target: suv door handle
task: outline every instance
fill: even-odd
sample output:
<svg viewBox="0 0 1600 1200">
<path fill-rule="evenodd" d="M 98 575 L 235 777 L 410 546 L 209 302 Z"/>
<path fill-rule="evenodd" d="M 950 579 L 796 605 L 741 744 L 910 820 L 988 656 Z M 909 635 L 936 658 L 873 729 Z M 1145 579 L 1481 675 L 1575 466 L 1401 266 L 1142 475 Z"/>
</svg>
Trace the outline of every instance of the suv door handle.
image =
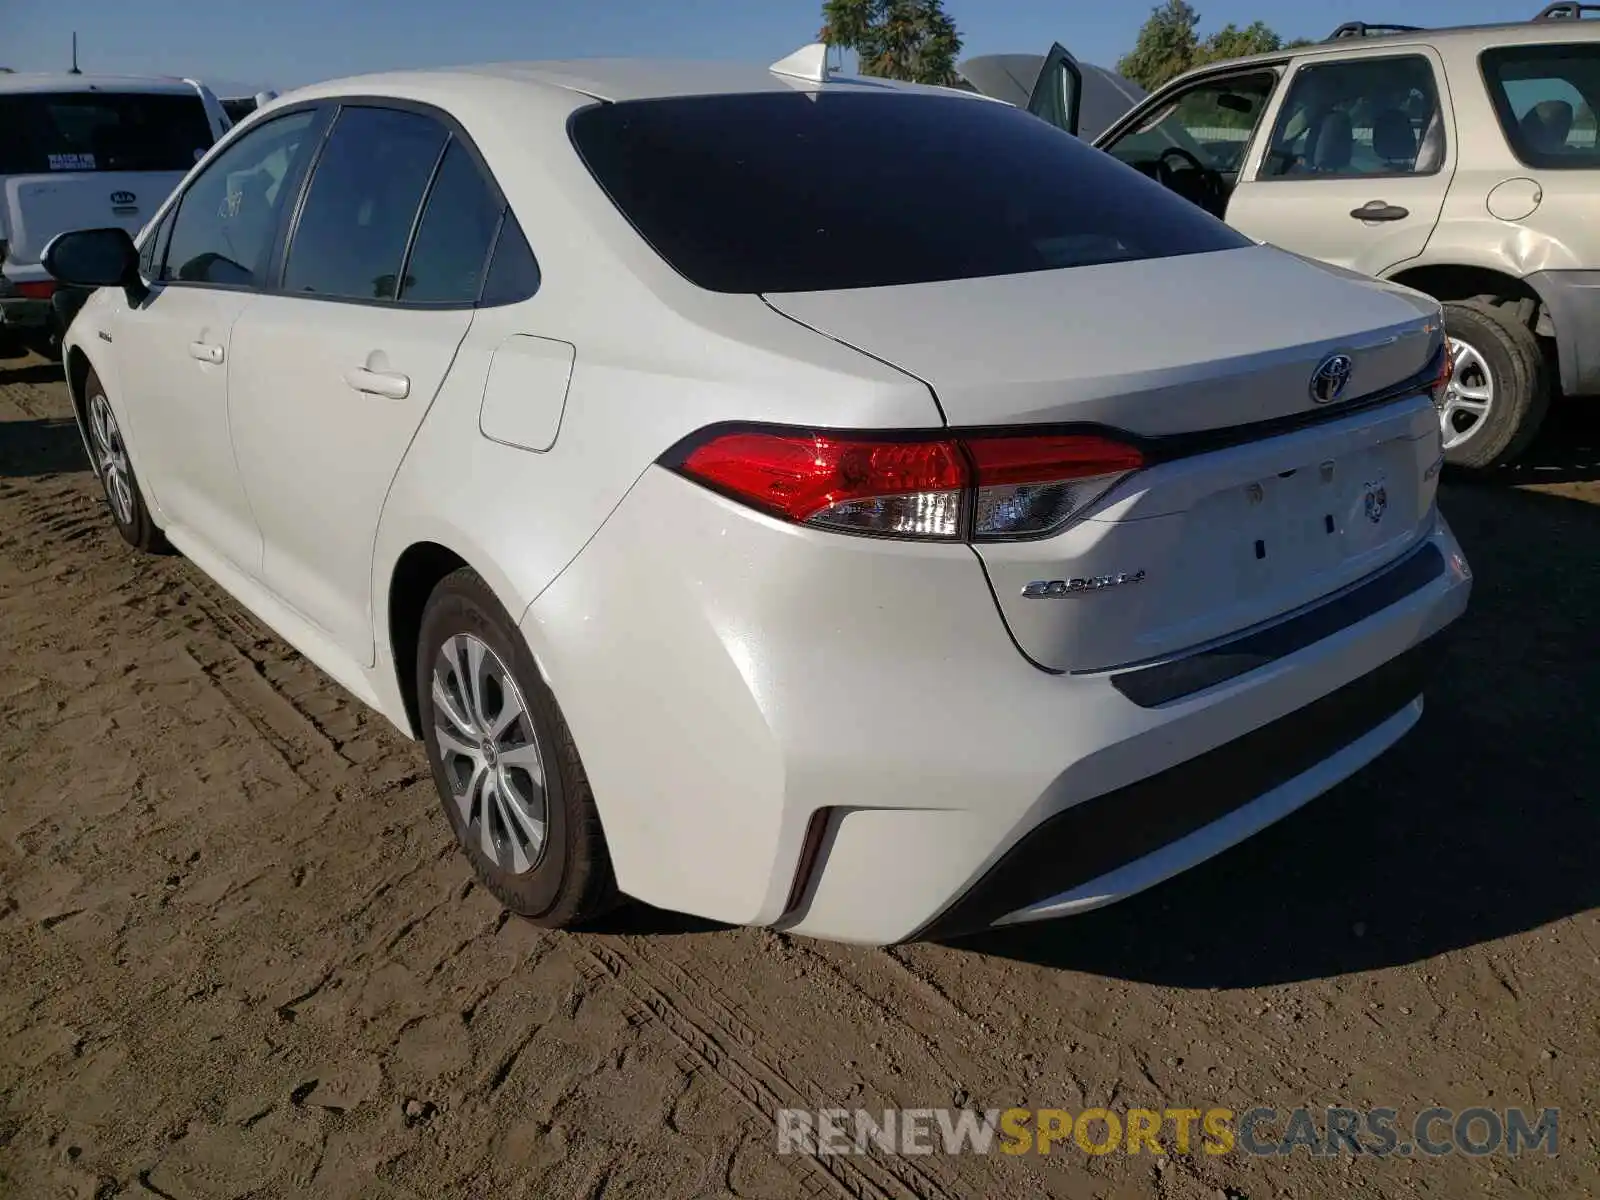
<svg viewBox="0 0 1600 1200">
<path fill-rule="evenodd" d="M 224 360 L 224 350 L 222 346 L 195 341 L 190 343 L 189 350 L 191 357 L 199 361 L 212 364 L 221 364 Z"/>
<path fill-rule="evenodd" d="M 346 373 L 344 379 L 350 387 L 359 392 L 399 400 L 409 397 L 410 383 L 409 378 L 403 374 L 373 371 L 365 368 L 356 368 Z"/>
<path fill-rule="evenodd" d="M 1381 200 L 1374 200 L 1361 207 L 1351 211 L 1350 216 L 1358 220 L 1388 222 L 1403 220 L 1409 216 L 1409 210 L 1403 207 L 1391 205 Z"/>
</svg>

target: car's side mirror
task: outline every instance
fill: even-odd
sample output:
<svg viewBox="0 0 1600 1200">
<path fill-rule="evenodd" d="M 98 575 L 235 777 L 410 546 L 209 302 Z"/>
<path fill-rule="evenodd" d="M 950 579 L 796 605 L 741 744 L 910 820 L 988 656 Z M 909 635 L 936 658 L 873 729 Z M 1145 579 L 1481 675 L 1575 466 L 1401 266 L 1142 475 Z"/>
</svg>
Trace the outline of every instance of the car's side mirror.
<svg viewBox="0 0 1600 1200">
<path fill-rule="evenodd" d="M 64 232 L 55 236 L 46 246 L 41 257 L 41 265 L 60 284 L 81 287 L 122 287 L 133 305 L 141 303 L 149 293 L 139 274 L 139 253 L 125 229 L 112 227 Z"/>
</svg>

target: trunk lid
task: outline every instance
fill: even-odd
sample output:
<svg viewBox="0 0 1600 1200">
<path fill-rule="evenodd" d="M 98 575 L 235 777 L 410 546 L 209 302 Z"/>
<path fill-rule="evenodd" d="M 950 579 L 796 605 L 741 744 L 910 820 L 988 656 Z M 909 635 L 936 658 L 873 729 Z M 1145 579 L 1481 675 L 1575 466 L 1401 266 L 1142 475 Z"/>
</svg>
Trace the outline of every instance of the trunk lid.
<svg viewBox="0 0 1600 1200">
<path fill-rule="evenodd" d="M 1331 353 L 1350 354 L 1354 367 L 1343 397 L 1369 395 L 1423 370 L 1435 343 L 1425 327 L 1438 310 L 1436 302 L 1410 290 L 1330 268 L 1272 248 L 1259 246 L 1219 252 L 944 282 L 832 292 L 766 295 L 767 302 L 791 318 L 913 374 L 929 384 L 951 426 L 1093 421 L 1148 437 L 1225 428 L 1304 413 L 1314 408 L 1307 391 L 1312 372 Z"/>
<path fill-rule="evenodd" d="M 11 244 L 6 261 L 20 265 L 37 264 L 44 248 L 53 236 L 67 230 L 119 226 L 136 236 L 184 176 L 184 172 L 66 171 L 4 178 L 2 191 Z"/>
<path fill-rule="evenodd" d="M 1430 528 L 1439 454 L 1438 422 L 1426 388 L 1393 403 L 1338 415 L 1339 403 L 1395 388 L 1426 369 L 1442 336 L 1435 302 L 1409 290 L 1326 267 L 1264 246 L 1068 270 L 845 292 L 769 295 L 768 303 L 792 318 L 916 375 L 932 388 L 950 425 L 960 427 L 1086 422 L 1155 440 L 1234 430 L 1225 448 L 1174 455 L 1122 480 L 1083 518 L 1044 540 L 977 544 L 1003 616 L 1023 654 L 1052 671 L 1094 671 L 1169 656 L 1287 614 L 1360 579 L 1404 554 Z M 1301 425 L 1294 419 L 1319 415 L 1311 377 L 1334 354 L 1352 360 L 1348 383 L 1322 421 Z M 1289 431 L 1253 436 L 1237 427 L 1287 421 Z M 1071 581 L 1107 579 L 1125 582 L 1088 589 Z"/>
</svg>

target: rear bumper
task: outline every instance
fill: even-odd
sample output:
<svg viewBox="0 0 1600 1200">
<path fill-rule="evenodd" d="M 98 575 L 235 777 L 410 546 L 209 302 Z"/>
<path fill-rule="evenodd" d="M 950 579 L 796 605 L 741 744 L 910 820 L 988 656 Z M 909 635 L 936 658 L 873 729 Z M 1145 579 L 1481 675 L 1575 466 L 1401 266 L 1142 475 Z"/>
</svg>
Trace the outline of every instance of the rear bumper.
<svg viewBox="0 0 1600 1200">
<path fill-rule="evenodd" d="M 658 468 L 650 470 L 572 565 L 527 609 L 520 626 L 567 718 L 596 798 L 621 890 L 659 908 L 872 945 L 1073 911 L 1091 884 L 1101 903 L 1150 885 L 1231 845 L 1357 770 L 1403 734 L 1420 712 L 1422 654 L 1407 655 L 1458 618 L 1467 605 L 1471 574 L 1442 516 L 1411 548 L 1444 568 L 1306 643 L 1283 642 L 1244 671 L 1159 703 L 1135 703 L 1109 673 L 1054 676 L 1028 665 L 1007 636 L 975 554 L 963 546 L 883 542 L 800 529 L 755 514 Z M 1054 827 L 1072 828 L 1086 849 L 1056 866 Z M 817 814 L 825 831 L 811 870 L 800 871 Z"/>
<path fill-rule="evenodd" d="M 54 312 L 51 301 L 32 298 L 0 295 L 0 327 L 11 329 L 44 330 L 50 328 L 54 321 Z"/>
<path fill-rule="evenodd" d="M 49 328 L 53 324 L 54 314 L 50 300 L 19 295 L 16 288 L 17 283 L 41 283 L 50 281 L 50 276 L 39 266 L 13 264 L 0 274 L 0 327 L 33 330 Z"/>
<path fill-rule="evenodd" d="M 1440 651 L 1438 635 L 1327 696 L 1217 748 L 1133 784 L 1074 805 L 1039 823 L 1016 843 L 959 900 L 919 935 L 924 938 L 950 938 L 996 926 L 1042 920 L 1100 907 L 1147 888 L 1210 857 L 1282 818 L 1361 768 L 1410 730 L 1422 713 L 1421 697 Z"/>
<path fill-rule="evenodd" d="M 1547 307 L 1555 332 L 1562 390 L 1567 395 L 1600 395 L 1600 271 L 1553 270 L 1537 272 L 1527 277 L 1528 284 L 1534 288 Z"/>
</svg>

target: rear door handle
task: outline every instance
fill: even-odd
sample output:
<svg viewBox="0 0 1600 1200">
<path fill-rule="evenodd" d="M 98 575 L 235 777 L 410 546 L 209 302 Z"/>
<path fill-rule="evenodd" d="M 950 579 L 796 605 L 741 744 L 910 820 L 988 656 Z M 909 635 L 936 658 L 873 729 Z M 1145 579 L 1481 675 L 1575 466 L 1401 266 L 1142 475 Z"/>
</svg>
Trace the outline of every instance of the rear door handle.
<svg viewBox="0 0 1600 1200">
<path fill-rule="evenodd" d="M 199 361 L 212 364 L 221 364 L 224 360 L 224 351 L 223 346 L 196 341 L 189 344 L 189 351 L 192 357 Z"/>
<path fill-rule="evenodd" d="M 1350 217 L 1364 221 L 1390 222 L 1403 220 L 1410 216 L 1409 210 L 1403 207 L 1391 205 L 1381 200 L 1374 200 L 1350 212 Z"/>
<path fill-rule="evenodd" d="M 399 400 L 409 397 L 410 381 L 406 375 L 395 373 L 377 372 L 364 368 L 356 368 L 346 373 L 344 378 L 348 385 L 353 389 L 364 394 L 371 394 Z"/>
</svg>

